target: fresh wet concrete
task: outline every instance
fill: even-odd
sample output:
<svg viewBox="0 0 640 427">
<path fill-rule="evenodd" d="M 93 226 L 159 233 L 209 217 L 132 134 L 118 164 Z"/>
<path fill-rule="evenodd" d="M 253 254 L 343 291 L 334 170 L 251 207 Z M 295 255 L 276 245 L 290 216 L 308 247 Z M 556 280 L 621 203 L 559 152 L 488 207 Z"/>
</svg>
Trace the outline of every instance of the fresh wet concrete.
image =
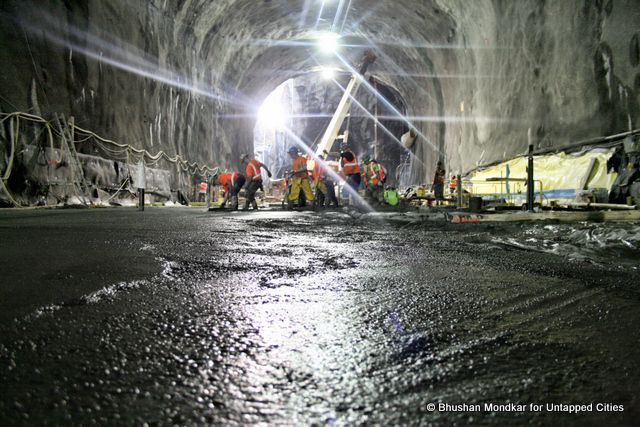
<svg viewBox="0 0 640 427">
<path fill-rule="evenodd" d="M 0 229 L 2 264 L 0 347 L 0 419 L 3 425 L 76 424 L 147 424 L 408 425 L 634 425 L 639 416 L 640 294 L 638 270 L 628 263 L 587 262 L 502 243 L 508 231 L 497 227 L 441 227 L 437 224 L 390 225 L 380 221 L 359 221 L 340 212 L 206 212 L 202 209 L 108 209 L 73 211 L 0 211 Z M 429 404 L 594 404 L 594 412 L 579 414 L 541 411 L 429 411 Z M 623 406 L 621 411 L 595 411 L 597 403 Z"/>
</svg>

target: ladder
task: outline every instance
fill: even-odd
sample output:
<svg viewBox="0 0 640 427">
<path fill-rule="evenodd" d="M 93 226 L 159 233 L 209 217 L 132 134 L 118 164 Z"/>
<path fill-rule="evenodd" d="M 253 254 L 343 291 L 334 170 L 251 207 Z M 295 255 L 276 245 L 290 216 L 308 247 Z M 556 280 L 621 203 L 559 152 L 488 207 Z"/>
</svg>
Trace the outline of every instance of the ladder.
<svg viewBox="0 0 640 427">
<path fill-rule="evenodd" d="M 342 125 L 350 110 L 352 102 L 364 78 L 364 74 L 366 73 L 368 66 L 375 62 L 377 56 L 371 51 L 367 49 L 364 54 L 360 68 L 357 73 L 353 74 L 337 108 L 333 115 L 331 120 L 320 141 L 316 150 L 316 156 L 321 157 L 324 151 L 330 151 L 336 139 L 341 139 L 346 142 L 348 135 L 348 131 L 339 137 L 338 133 Z"/>
</svg>

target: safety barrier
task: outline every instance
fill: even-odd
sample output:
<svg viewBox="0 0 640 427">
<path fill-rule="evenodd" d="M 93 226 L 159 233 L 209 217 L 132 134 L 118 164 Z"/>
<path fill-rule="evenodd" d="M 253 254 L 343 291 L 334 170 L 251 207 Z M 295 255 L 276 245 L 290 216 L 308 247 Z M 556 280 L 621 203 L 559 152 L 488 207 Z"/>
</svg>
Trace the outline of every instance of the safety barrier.
<svg viewBox="0 0 640 427">
<path fill-rule="evenodd" d="M 468 193 L 468 197 L 474 196 L 481 197 L 486 201 L 503 201 L 507 204 L 512 205 L 517 205 L 519 201 L 526 203 L 526 197 L 527 193 L 526 186 L 527 178 L 507 178 L 495 177 L 481 180 L 475 179 L 463 180 L 463 187 Z M 545 191 L 543 181 L 538 179 L 534 179 L 534 199 L 538 199 L 541 206 L 548 200 Z"/>
</svg>

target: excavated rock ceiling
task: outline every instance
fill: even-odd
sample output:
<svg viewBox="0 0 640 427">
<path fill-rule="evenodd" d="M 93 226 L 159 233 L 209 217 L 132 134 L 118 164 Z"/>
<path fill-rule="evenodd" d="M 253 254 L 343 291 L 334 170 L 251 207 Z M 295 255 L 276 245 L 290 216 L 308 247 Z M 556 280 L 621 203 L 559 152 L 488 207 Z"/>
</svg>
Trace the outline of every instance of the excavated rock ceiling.
<svg viewBox="0 0 640 427">
<path fill-rule="evenodd" d="M 582 139 L 635 128 L 638 117 L 640 3 L 633 0 L 552 1 L 430 0 L 175 0 L 45 1 L 10 0 L 2 2 L 0 35 L 3 69 L 0 83 L 2 111 L 26 110 L 44 115 L 57 112 L 75 116 L 78 124 L 111 138 L 155 151 L 162 149 L 202 162 L 237 167 L 237 154 L 250 149 L 256 109 L 271 90 L 286 80 L 313 71 L 329 62 L 344 69 L 344 64 L 318 53 L 315 43 L 316 31 L 333 29 L 342 32 L 340 53 L 347 63 L 356 63 L 365 48 L 374 48 L 379 58 L 370 73 L 402 95 L 410 122 L 423 134 L 415 152 L 426 166 L 414 166 L 426 177 L 440 156 L 450 170 L 463 171 L 525 152 L 528 128 L 537 147 L 551 147 Z"/>
</svg>

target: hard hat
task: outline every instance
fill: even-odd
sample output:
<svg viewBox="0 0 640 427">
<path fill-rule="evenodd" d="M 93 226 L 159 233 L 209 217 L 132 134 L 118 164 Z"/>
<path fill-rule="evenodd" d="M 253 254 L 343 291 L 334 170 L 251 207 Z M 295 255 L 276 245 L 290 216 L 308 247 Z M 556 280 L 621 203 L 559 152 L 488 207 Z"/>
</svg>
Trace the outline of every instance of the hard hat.
<svg viewBox="0 0 640 427">
<path fill-rule="evenodd" d="M 287 153 L 292 154 L 298 154 L 298 150 L 297 148 L 292 146 L 288 149 Z"/>
<path fill-rule="evenodd" d="M 243 162 L 250 156 L 247 154 L 241 154 L 240 159 L 241 162 Z"/>
<path fill-rule="evenodd" d="M 371 160 L 370 157 L 371 156 L 364 154 L 361 158 L 363 163 L 367 163 Z"/>
</svg>

